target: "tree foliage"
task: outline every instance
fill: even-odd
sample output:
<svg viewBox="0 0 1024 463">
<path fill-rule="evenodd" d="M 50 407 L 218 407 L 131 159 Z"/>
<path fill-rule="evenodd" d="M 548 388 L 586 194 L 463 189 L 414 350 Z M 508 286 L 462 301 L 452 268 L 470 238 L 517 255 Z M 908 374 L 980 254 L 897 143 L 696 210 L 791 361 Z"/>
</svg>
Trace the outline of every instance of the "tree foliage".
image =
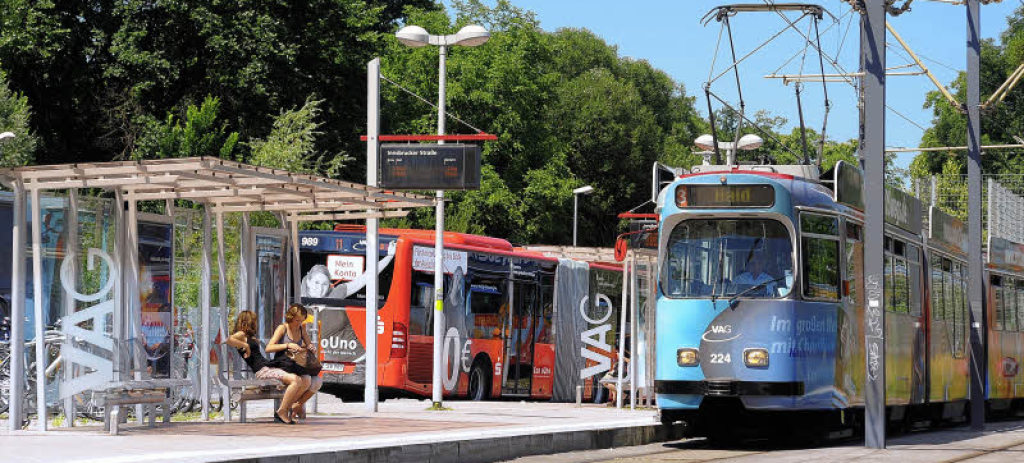
<svg viewBox="0 0 1024 463">
<path fill-rule="evenodd" d="M 16 138 L 0 140 L 0 167 L 11 167 L 27 165 L 33 161 L 33 157 L 38 141 L 30 126 L 31 109 L 27 97 L 11 90 L 7 82 L 6 75 L 0 69 L 0 132 L 12 132 Z"/>
</svg>

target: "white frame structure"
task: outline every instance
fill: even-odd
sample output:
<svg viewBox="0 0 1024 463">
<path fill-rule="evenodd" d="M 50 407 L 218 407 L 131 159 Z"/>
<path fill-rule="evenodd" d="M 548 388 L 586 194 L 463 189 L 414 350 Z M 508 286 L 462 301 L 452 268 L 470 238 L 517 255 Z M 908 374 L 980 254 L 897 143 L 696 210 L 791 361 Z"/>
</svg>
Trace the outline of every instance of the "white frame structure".
<svg viewBox="0 0 1024 463">
<path fill-rule="evenodd" d="M 410 193 L 386 191 L 380 188 L 278 169 L 258 167 L 212 157 L 191 157 L 170 159 L 34 166 L 0 169 L 0 183 L 14 191 L 11 320 L 24 320 L 25 314 L 26 192 L 32 199 L 33 216 L 30 243 L 33 249 L 35 294 L 41 294 L 39 208 L 38 199 L 42 191 L 59 190 L 95 189 L 109 190 L 124 208 L 114 207 L 118 218 L 117 249 L 124 249 L 114 260 L 121 262 L 121 284 L 116 286 L 115 327 L 121 316 L 132 313 L 126 304 L 138 304 L 136 298 L 126 297 L 136 286 L 139 272 L 137 244 L 138 201 L 164 200 L 170 205 L 175 200 L 187 200 L 202 204 L 205 208 L 201 306 L 203 327 L 200 342 L 201 352 L 209 352 L 212 346 L 208 326 L 213 321 L 210 316 L 211 228 L 216 227 L 220 252 L 221 288 L 225 288 L 223 253 L 223 213 L 272 211 L 285 220 L 293 252 L 297 251 L 298 223 L 306 221 L 338 221 L 404 217 L 414 208 L 434 206 L 434 198 Z M 24 342 L 13 342 L 25 338 L 21 323 L 12 323 L 12 364 L 9 423 L 12 431 L 19 430 L 24 414 Z M 202 355 L 201 389 L 203 418 L 209 419 L 210 364 L 208 355 Z M 38 388 L 38 416 L 45 417 L 44 388 Z M 44 384 L 44 362 L 37 362 L 37 383 Z M 243 221 L 243 236 L 252 237 L 247 216 Z M 42 317 L 36 316 L 37 339 L 44 329 Z M 38 316 L 42 311 L 42 299 L 36 297 L 34 309 Z M 226 292 L 221 290 L 220 304 L 224 313 Z M 242 266 L 249 260 L 248 249 L 243 249 Z M 39 429 L 46 430 L 47 419 L 38 419 Z M 42 358 L 43 343 L 38 343 L 37 358 Z M 115 343 L 125 334 L 115 329 Z M 115 371 L 113 380 L 128 380 Z M 247 293 L 242 300 L 249 301 L 252 293 Z"/>
</svg>

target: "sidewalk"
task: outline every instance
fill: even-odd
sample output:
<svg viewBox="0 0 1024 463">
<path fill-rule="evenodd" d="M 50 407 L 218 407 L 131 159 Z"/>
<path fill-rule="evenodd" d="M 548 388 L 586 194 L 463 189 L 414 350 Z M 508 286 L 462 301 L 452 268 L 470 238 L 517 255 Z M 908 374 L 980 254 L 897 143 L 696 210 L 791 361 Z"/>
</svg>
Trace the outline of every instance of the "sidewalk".
<svg viewBox="0 0 1024 463">
<path fill-rule="evenodd" d="M 177 422 L 150 428 L 133 424 L 124 427 L 121 436 L 108 436 L 99 426 L 56 430 L 45 433 L 26 431 L 15 433 L 0 431 L 0 462 L 132 462 L 294 461 L 302 454 L 302 461 L 335 461 L 353 458 L 364 461 L 494 461 L 529 455 L 625 445 L 640 445 L 673 438 L 658 433 L 653 411 L 618 410 L 605 406 L 518 402 L 449 402 L 452 411 L 427 411 L 430 401 L 392 400 L 381 403 L 378 414 L 366 413 L 362 403 L 346 404 L 321 393 L 318 414 L 300 425 L 288 426 L 271 422 L 271 401 L 251 404 L 249 423 L 197 422 Z"/>
</svg>

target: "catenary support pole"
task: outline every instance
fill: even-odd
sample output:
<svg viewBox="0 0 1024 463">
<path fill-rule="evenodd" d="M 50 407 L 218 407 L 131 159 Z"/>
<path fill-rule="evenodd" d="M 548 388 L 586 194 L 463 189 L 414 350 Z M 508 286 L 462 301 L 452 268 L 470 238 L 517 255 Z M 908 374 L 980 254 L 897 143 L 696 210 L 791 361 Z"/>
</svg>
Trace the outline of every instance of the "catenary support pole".
<svg viewBox="0 0 1024 463">
<path fill-rule="evenodd" d="M 865 395 L 865 446 L 877 449 L 885 448 L 885 429 L 886 425 L 885 406 L 885 303 L 883 295 L 883 255 L 884 189 L 875 187 L 864 188 L 865 213 L 864 230 L 864 270 L 866 294 L 865 303 L 865 357 L 867 377 Z M 884 185 L 885 114 L 885 13 L 885 2 L 881 0 L 866 0 L 861 18 L 861 52 L 863 113 L 862 117 L 860 155 L 864 170 L 864 184 L 873 186 Z"/>
<path fill-rule="evenodd" d="M 636 396 L 638 380 L 637 373 L 637 362 L 636 362 L 638 335 L 638 304 L 639 300 L 638 289 L 638 275 L 637 271 L 638 265 L 637 259 L 640 257 L 636 255 L 629 261 L 630 271 L 630 292 L 629 343 L 630 348 L 628 352 L 628 356 L 624 356 L 629 363 L 630 410 L 636 409 Z"/>
<path fill-rule="evenodd" d="M 442 380 L 443 371 L 442 348 L 445 324 L 443 308 L 443 257 L 444 253 L 443 234 L 445 228 L 444 221 L 444 190 L 436 190 L 436 210 L 434 268 L 433 366 L 432 383 L 432 400 L 434 408 L 441 408 L 443 399 Z M 446 83 L 446 64 L 447 46 L 443 45 L 439 47 L 439 89 L 438 112 L 438 135 L 445 135 Z M 444 144 L 443 140 L 438 144 Z"/>
<path fill-rule="evenodd" d="M 378 288 L 376 275 L 379 256 L 378 235 L 378 223 L 376 218 L 367 218 L 366 223 L 366 278 L 365 359 L 364 401 L 368 412 L 376 412 L 378 408 L 377 383 L 377 344 L 378 339 L 376 325 L 377 314 Z M 379 109 L 380 59 L 376 58 L 368 62 L 367 88 L 367 185 L 373 187 L 377 186 L 377 163 L 380 122 Z M 373 213 L 374 209 L 368 209 L 368 213 Z"/>
<path fill-rule="evenodd" d="M 45 372 L 46 364 L 44 327 L 46 323 L 43 304 L 42 271 L 41 226 L 40 194 L 38 189 L 31 189 L 32 257 L 34 317 L 35 332 L 36 388 L 37 426 L 42 432 L 47 430 Z"/>
<path fill-rule="evenodd" d="M 980 61 L 980 15 L 979 0 L 966 0 L 967 26 L 967 90 L 966 107 L 967 111 L 968 228 L 968 268 L 969 274 L 968 291 L 970 330 L 970 373 L 971 429 L 980 431 L 984 428 L 985 416 L 985 380 L 987 376 L 984 346 L 984 333 L 985 319 L 983 285 L 982 240 L 982 181 L 981 168 L 980 81 L 979 77 Z"/>
<path fill-rule="evenodd" d="M 12 234 L 11 313 L 10 345 L 11 357 L 10 366 L 11 370 L 8 425 L 11 431 L 20 430 L 24 414 L 25 354 L 24 350 L 25 344 L 24 322 L 25 318 L 25 245 L 26 237 L 25 190 L 22 182 L 19 180 L 14 182 L 14 194 Z"/>
<path fill-rule="evenodd" d="M 201 265 L 200 304 L 201 308 L 200 345 L 199 354 L 201 361 L 200 383 L 201 413 L 203 421 L 208 421 L 210 417 L 210 375 L 211 363 L 210 359 L 211 345 L 210 333 L 211 321 L 211 294 L 210 290 L 212 269 L 211 256 L 211 219 L 208 207 L 204 205 L 203 212 L 203 235 Z"/>
</svg>

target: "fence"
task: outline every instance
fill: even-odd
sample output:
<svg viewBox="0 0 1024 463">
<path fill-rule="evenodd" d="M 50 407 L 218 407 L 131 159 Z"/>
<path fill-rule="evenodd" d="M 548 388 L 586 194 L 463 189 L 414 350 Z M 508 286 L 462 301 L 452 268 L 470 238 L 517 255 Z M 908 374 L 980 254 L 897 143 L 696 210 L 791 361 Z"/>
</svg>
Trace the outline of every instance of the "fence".
<svg viewBox="0 0 1024 463">
<path fill-rule="evenodd" d="M 998 236 L 1019 243 L 1024 243 L 1024 174 L 985 174 L 983 178 L 982 186 L 983 228 L 985 236 Z M 936 176 L 910 179 L 910 192 L 921 200 L 926 207 L 934 205 L 946 212 L 966 222 L 968 210 L 967 197 L 967 176 Z"/>
</svg>

